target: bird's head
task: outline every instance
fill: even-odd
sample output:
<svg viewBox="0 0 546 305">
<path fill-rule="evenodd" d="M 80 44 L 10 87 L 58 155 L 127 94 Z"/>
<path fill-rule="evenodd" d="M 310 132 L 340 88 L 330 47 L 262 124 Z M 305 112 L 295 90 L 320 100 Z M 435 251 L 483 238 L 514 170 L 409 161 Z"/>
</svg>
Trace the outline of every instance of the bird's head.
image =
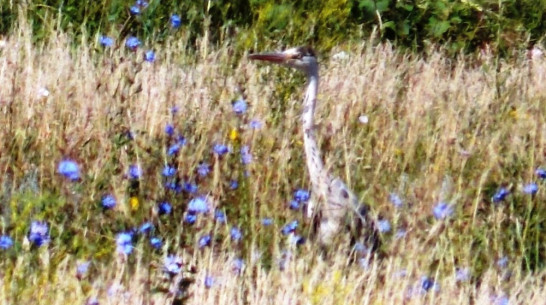
<svg viewBox="0 0 546 305">
<path fill-rule="evenodd" d="M 279 52 L 273 52 L 250 54 L 249 57 L 252 60 L 258 60 L 265 61 L 273 63 L 280 64 L 299 70 L 308 74 L 317 73 L 317 61 L 314 50 L 309 47 L 297 47 L 289 49 Z"/>
</svg>

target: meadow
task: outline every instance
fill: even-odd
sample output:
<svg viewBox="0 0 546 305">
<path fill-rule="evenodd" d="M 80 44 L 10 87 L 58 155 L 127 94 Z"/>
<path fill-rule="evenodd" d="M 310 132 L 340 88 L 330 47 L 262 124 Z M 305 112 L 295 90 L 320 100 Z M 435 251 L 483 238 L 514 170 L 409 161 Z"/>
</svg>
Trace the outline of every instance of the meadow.
<svg viewBox="0 0 546 305">
<path fill-rule="evenodd" d="M 325 255 L 310 236 L 310 225 L 303 213 L 310 185 L 304 161 L 300 116 L 304 77 L 292 71 L 251 62 L 229 44 L 211 46 L 205 39 L 196 41 L 196 52 L 190 52 L 185 39 L 167 39 L 161 46 L 146 41 L 127 46 L 125 39 L 104 40 L 98 35 L 89 43 L 74 45 L 68 34 L 55 30 L 47 40 L 35 43 L 29 29 L 23 26 L 2 40 L 0 52 L 0 170 L 1 235 L 0 240 L 0 299 L 2 304 L 541 304 L 545 303 L 546 139 L 546 62 L 543 56 L 529 59 L 524 51 L 512 58 L 501 59 L 485 51 L 479 56 L 446 57 L 441 46 L 432 46 L 420 55 L 404 52 L 387 43 L 375 43 L 372 39 L 340 46 L 320 56 L 321 82 L 317 112 L 317 133 L 324 160 L 331 172 L 341 177 L 371 209 L 371 214 L 381 222 L 381 254 L 371 259 L 351 247 L 345 232 Z"/>
</svg>

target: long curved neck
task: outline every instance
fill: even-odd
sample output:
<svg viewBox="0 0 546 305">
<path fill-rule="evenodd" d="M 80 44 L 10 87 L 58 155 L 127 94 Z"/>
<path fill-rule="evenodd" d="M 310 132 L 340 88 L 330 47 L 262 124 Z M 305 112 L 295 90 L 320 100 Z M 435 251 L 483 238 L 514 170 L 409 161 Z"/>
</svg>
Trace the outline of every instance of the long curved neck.
<svg viewBox="0 0 546 305">
<path fill-rule="evenodd" d="M 304 139 L 304 148 L 306 157 L 306 161 L 313 189 L 316 193 L 320 189 L 321 181 L 327 177 L 323 162 L 321 158 L 314 131 L 314 117 L 319 80 L 318 67 L 309 72 L 307 76 L 308 82 L 303 105 L 303 111 L 302 120 Z"/>
</svg>

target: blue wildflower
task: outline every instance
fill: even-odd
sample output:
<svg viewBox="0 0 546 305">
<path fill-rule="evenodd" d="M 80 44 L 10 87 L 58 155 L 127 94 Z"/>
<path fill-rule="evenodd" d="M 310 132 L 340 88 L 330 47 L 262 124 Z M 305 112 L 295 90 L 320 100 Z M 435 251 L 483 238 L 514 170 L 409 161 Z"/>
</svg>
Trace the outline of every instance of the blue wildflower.
<svg viewBox="0 0 546 305">
<path fill-rule="evenodd" d="M 134 164 L 129 166 L 128 175 L 129 178 L 135 180 L 140 178 L 142 174 L 142 171 L 140 167 L 141 166 L 135 165 Z"/>
<path fill-rule="evenodd" d="M 226 145 L 222 144 L 215 144 L 213 147 L 213 152 L 218 155 L 221 156 L 228 153 L 229 152 L 229 148 Z"/>
<path fill-rule="evenodd" d="M 229 186 L 231 190 L 235 190 L 237 189 L 239 185 L 237 180 L 231 180 L 229 184 Z"/>
<path fill-rule="evenodd" d="M 189 213 L 197 214 L 202 213 L 208 213 L 209 209 L 209 205 L 208 198 L 204 196 L 200 196 L 195 198 L 194 198 L 188 203 L 188 207 L 187 209 Z"/>
<path fill-rule="evenodd" d="M 246 112 L 248 106 L 247 105 L 246 101 L 242 99 L 239 99 L 232 104 L 233 111 L 237 114 L 242 114 Z"/>
<path fill-rule="evenodd" d="M 170 181 L 165 183 L 165 187 L 170 190 L 175 191 L 177 193 L 181 192 L 182 191 L 182 187 L 175 181 Z"/>
<path fill-rule="evenodd" d="M 542 179 L 546 179 L 546 169 L 541 168 L 537 168 L 535 172 L 535 173 L 538 177 Z"/>
<path fill-rule="evenodd" d="M 252 129 L 261 129 L 263 125 L 264 124 L 260 121 L 256 119 L 254 119 L 249 122 L 249 127 Z"/>
<path fill-rule="evenodd" d="M 168 148 L 167 153 L 168 156 L 172 156 L 178 153 L 181 147 L 181 144 L 179 143 L 175 143 Z"/>
<path fill-rule="evenodd" d="M 389 193 L 389 200 L 393 205 L 395 208 L 399 208 L 402 207 L 403 203 L 402 199 L 395 193 L 391 193 L 390 195 Z"/>
<path fill-rule="evenodd" d="M 207 176 L 210 171 L 210 166 L 208 163 L 204 162 L 200 162 L 200 163 L 197 168 L 197 173 L 202 177 L 203 177 Z"/>
<path fill-rule="evenodd" d="M 310 198 L 310 192 L 306 190 L 302 189 L 297 189 L 295 192 L 294 190 L 293 199 L 299 202 L 307 202 Z"/>
<path fill-rule="evenodd" d="M 424 275 L 421 279 L 421 286 L 422 292 L 427 292 L 432 289 L 435 291 L 437 291 L 439 290 L 439 286 L 432 278 L 425 276 Z"/>
<path fill-rule="evenodd" d="M 287 224 L 281 229 L 281 233 L 284 235 L 287 235 L 294 232 L 297 228 L 299 224 L 297 220 L 295 220 Z"/>
<path fill-rule="evenodd" d="M 249 146 L 245 145 L 243 146 L 242 146 L 240 150 L 241 154 L 241 161 L 243 165 L 247 165 L 251 163 L 252 161 L 252 153 L 251 155 Z"/>
<path fill-rule="evenodd" d="M 155 52 L 152 50 L 148 50 L 144 55 L 145 61 L 150 62 L 154 62 L 156 58 Z"/>
<path fill-rule="evenodd" d="M 64 159 L 66 160 L 61 161 L 58 166 L 58 173 L 62 175 L 72 181 L 77 181 L 80 177 L 80 172 L 79 167 L 77 163 L 69 159 Z"/>
<path fill-rule="evenodd" d="M 13 246 L 13 242 L 12 238 L 6 235 L 2 235 L 1 237 L 0 235 L 0 249 L 4 250 L 8 249 Z"/>
<path fill-rule="evenodd" d="M 46 222 L 36 221 L 32 221 L 28 238 L 31 243 L 39 247 L 48 242 L 49 242 L 50 237 L 49 236 L 49 230 L 48 226 Z"/>
<path fill-rule="evenodd" d="M 433 214 L 435 218 L 439 220 L 444 219 L 452 215 L 454 211 L 453 207 L 450 205 L 444 202 L 439 202 L 433 209 Z"/>
<path fill-rule="evenodd" d="M 185 145 L 187 141 L 185 137 L 181 135 L 179 135 L 177 141 L 178 144 L 182 146 L 184 146 Z"/>
<path fill-rule="evenodd" d="M 493 304 L 496 305 L 509 305 L 509 299 L 508 297 L 503 295 L 504 296 L 494 296 L 493 299 Z"/>
<path fill-rule="evenodd" d="M 170 177 L 176 174 L 177 169 L 174 167 L 168 166 L 170 165 L 165 165 L 164 169 L 162 171 L 162 175 L 166 177 Z"/>
<path fill-rule="evenodd" d="M 179 28 L 181 25 L 181 18 L 180 16 L 176 14 L 172 14 L 170 18 L 170 21 L 172 28 Z"/>
<path fill-rule="evenodd" d="M 231 228 L 230 233 L 231 239 L 234 241 L 238 241 L 242 238 L 242 234 L 241 230 L 237 227 L 235 227 L 235 226 Z"/>
<path fill-rule="evenodd" d="M 368 252 L 368 248 L 361 242 L 357 242 L 353 247 L 353 251 L 358 254 L 361 255 L 366 255 Z"/>
<path fill-rule="evenodd" d="M 210 234 L 208 234 L 201 237 L 200 237 L 198 242 L 199 248 L 203 248 L 209 246 L 210 246 L 212 238 L 211 238 Z"/>
<path fill-rule="evenodd" d="M 165 127 L 165 133 L 169 136 L 173 136 L 175 131 L 175 129 L 173 125 L 171 124 L 167 124 Z"/>
<path fill-rule="evenodd" d="M 538 185 L 535 183 L 529 183 L 523 187 L 523 192 L 527 194 L 534 195 L 538 192 Z"/>
<path fill-rule="evenodd" d="M 150 245 L 155 249 L 160 249 L 162 245 L 162 242 L 160 238 L 156 237 L 152 237 L 150 240 Z"/>
<path fill-rule="evenodd" d="M 184 191 L 190 194 L 193 194 L 197 192 L 198 191 L 198 187 L 197 184 L 188 182 L 185 182 L 184 185 Z"/>
<path fill-rule="evenodd" d="M 300 204 L 299 202 L 295 200 L 291 200 L 289 206 L 290 209 L 294 210 L 298 210 L 300 208 Z"/>
<path fill-rule="evenodd" d="M 163 215 L 170 214 L 172 211 L 172 207 L 170 203 L 165 201 L 160 203 L 159 202 L 158 209 L 158 213 L 159 215 Z"/>
<path fill-rule="evenodd" d="M 139 6 L 135 5 L 134 5 L 130 7 L 130 10 L 131 14 L 135 15 L 139 15 L 141 13 L 140 8 Z"/>
<path fill-rule="evenodd" d="M 126 39 L 126 47 L 127 47 L 133 51 L 135 51 L 141 44 L 140 40 L 137 37 L 131 36 Z"/>
<path fill-rule="evenodd" d="M 178 106 L 174 106 L 169 110 L 171 110 L 171 114 L 174 115 L 178 113 L 179 109 L 179 108 Z"/>
<path fill-rule="evenodd" d="M 150 222 L 146 222 L 140 226 L 139 231 L 140 234 L 147 234 L 154 230 L 154 225 Z"/>
<path fill-rule="evenodd" d="M 214 284 L 214 278 L 211 276 L 209 276 L 207 275 L 204 280 L 204 284 L 206 288 L 211 288 Z"/>
<path fill-rule="evenodd" d="M 120 254 L 128 255 L 132 253 L 133 249 L 132 241 L 133 239 L 132 233 L 127 232 L 123 232 L 118 234 L 116 238 L 117 252 Z"/>
<path fill-rule="evenodd" d="M 90 262 L 89 261 L 85 261 L 78 264 L 77 263 L 76 272 L 76 277 L 80 279 L 87 274 L 90 264 Z"/>
<path fill-rule="evenodd" d="M 102 46 L 107 47 L 112 47 L 114 43 L 114 39 L 110 37 L 102 35 L 99 38 L 99 42 Z"/>
<path fill-rule="evenodd" d="M 215 213 L 214 217 L 216 221 L 218 221 L 220 223 L 224 223 L 226 222 L 226 218 L 225 213 L 221 210 L 216 210 Z"/>
<path fill-rule="evenodd" d="M 146 8 L 148 5 L 149 4 L 148 1 L 142 0 L 137 0 L 136 3 L 136 5 L 140 6 L 138 7 Z"/>
<path fill-rule="evenodd" d="M 197 220 L 197 215 L 195 215 L 197 214 L 187 213 L 185 217 L 184 221 L 189 224 L 194 224 Z"/>
<path fill-rule="evenodd" d="M 266 217 L 267 218 L 263 218 L 262 221 L 262 225 L 265 226 L 269 226 L 273 224 L 273 222 L 272 218 Z"/>
<path fill-rule="evenodd" d="M 182 263 L 181 262 L 180 258 L 175 255 L 168 255 L 168 256 L 164 258 L 163 265 L 163 270 L 170 275 L 175 275 L 181 272 Z"/>
<path fill-rule="evenodd" d="M 107 210 L 110 209 L 114 208 L 116 205 L 116 201 L 115 197 L 109 194 L 105 195 L 104 195 L 101 200 L 102 207 Z"/>
<path fill-rule="evenodd" d="M 492 200 L 494 203 L 498 203 L 505 200 L 506 196 L 510 195 L 510 191 L 503 187 L 502 187 L 493 195 Z"/>
<path fill-rule="evenodd" d="M 306 240 L 305 239 L 305 238 L 299 235 L 294 235 L 294 234 L 290 236 L 290 240 L 289 241 L 291 244 L 298 245 L 298 246 L 304 244 Z"/>
<path fill-rule="evenodd" d="M 391 231 L 391 225 L 389 221 L 387 220 L 380 220 L 377 222 L 378 230 L 381 233 L 386 233 Z"/>
</svg>

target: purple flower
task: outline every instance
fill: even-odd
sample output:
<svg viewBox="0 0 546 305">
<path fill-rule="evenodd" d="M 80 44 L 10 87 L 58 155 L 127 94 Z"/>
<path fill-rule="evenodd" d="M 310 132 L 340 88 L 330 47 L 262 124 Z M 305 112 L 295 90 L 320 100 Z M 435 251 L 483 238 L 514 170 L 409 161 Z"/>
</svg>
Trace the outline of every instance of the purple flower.
<svg viewBox="0 0 546 305">
<path fill-rule="evenodd" d="M 135 180 L 140 178 L 142 174 L 142 171 L 140 167 L 141 166 L 135 165 L 134 164 L 129 166 L 128 175 L 129 178 Z"/>
<path fill-rule="evenodd" d="M 389 201 L 393 204 L 395 208 L 399 208 L 402 207 L 403 203 L 402 199 L 395 193 L 391 193 L 389 196 Z"/>
<path fill-rule="evenodd" d="M 507 267 L 509 260 L 507 256 L 504 256 L 502 257 L 497 260 L 497 265 L 499 268 L 503 268 Z"/>
<path fill-rule="evenodd" d="M 77 163 L 69 159 L 65 159 L 59 163 L 58 169 L 58 173 L 62 175 L 72 181 L 76 181 L 80 178 L 80 174 L 79 167 Z"/>
<path fill-rule="evenodd" d="M 457 268 L 456 271 L 455 276 L 455 280 L 458 282 L 464 282 L 469 280 L 470 278 L 470 269 L 466 268 Z"/>
<path fill-rule="evenodd" d="M 240 274 L 241 273 L 243 269 L 245 264 L 241 258 L 238 258 L 233 261 L 233 271 L 238 274 Z"/>
<path fill-rule="evenodd" d="M 203 248 L 209 246 L 210 246 L 212 238 L 211 239 L 210 233 L 199 238 L 198 245 L 199 243 L 199 248 Z"/>
<path fill-rule="evenodd" d="M 252 153 L 251 155 L 249 146 L 245 145 L 243 146 L 242 146 L 240 150 L 241 154 L 241 161 L 243 165 L 247 165 L 251 163 L 252 161 Z"/>
<path fill-rule="evenodd" d="M 150 62 L 154 62 L 156 58 L 155 52 L 152 50 L 148 50 L 144 55 L 145 61 Z"/>
<path fill-rule="evenodd" d="M 527 194 L 534 195 L 538 192 L 538 185 L 535 183 L 529 183 L 523 187 L 523 192 Z"/>
<path fill-rule="evenodd" d="M 0 249 L 5 250 L 6 250 L 13 246 L 13 242 L 12 238 L 6 235 L 2 235 L 1 237 L 0 235 Z"/>
<path fill-rule="evenodd" d="M 167 124 L 165 127 L 165 133 L 169 136 L 173 136 L 175 131 L 175 129 L 173 125 L 171 124 Z"/>
<path fill-rule="evenodd" d="M 225 223 L 226 221 L 226 217 L 224 212 L 220 210 L 216 210 L 215 213 L 214 217 L 216 221 L 218 221 L 220 223 Z"/>
<path fill-rule="evenodd" d="M 307 202 L 310 198 L 310 193 L 308 190 L 300 189 L 295 190 L 293 196 L 294 200 L 295 200 L 301 203 L 302 202 Z"/>
<path fill-rule="evenodd" d="M 172 14 L 170 18 L 170 21 L 172 28 L 179 28 L 181 25 L 181 18 L 180 16 L 176 14 Z"/>
<path fill-rule="evenodd" d="M 295 200 L 291 200 L 289 206 L 290 209 L 294 210 L 298 210 L 300 208 L 300 204 L 299 202 Z"/>
<path fill-rule="evenodd" d="M 162 242 L 160 238 L 156 237 L 152 237 L 150 240 L 150 245 L 155 249 L 160 249 L 162 245 Z"/>
<path fill-rule="evenodd" d="M 116 238 L 117 251 L 119 254 L 128 255 L 132 253 L 133 249 L 132 241 L 133 239 L 132 233 L 124 232 L 123 233 L 119 233 Z"/>
<path fill-rule="evenodd" d="M 231 190 L 235 190 L 237 189 L 239 185 L 237 180 L 231 180 L 229 186 Z"/>
<path fill-rule="evenodd" d="M 172 211 L 172 207 L 170 203 L 165 201 L 166 202 L 163 202 L 159 203 L 158 208 L 158 213 L 159 215 L 163 215 L 170 214 Z"/>
<path fill-rule="evenodd" d="M 209 276 L 207 275 L 204 280 L 204 284 L 206 288 L 211 288 L 214 284 L 214 278 L 211 276 Z"/>
<path fill-rule="evenodd" d="M 433 214 L 435 218 L 439 220 L 444 219 L 452 215 L 454 211 L 453 207 L 450 205 L 444 202 L 439 202 L 433 209 Z"/>
<path fill-rule="evenodd" d="M 170 177 L 176 174 L 177 169 L 168 165 L 165 165 L 165 166 L 162 172 L 162 175 L 166 177 Z"/>
<path fill-rule="evenodd" d="M 146 8 L 148 5 L 149 4 L 148 1 L 142 0 L 137 0 L 136 3 L 137 6 L 144 8 Z"/>
<path fill-rule="evenodd" d="M 163 265 L 163 270 L 170 275 L 175 275 L 181 272 L 182 263 L 181 262 L 180 258 L 174 255 L 168 255 L 168 256 L 164 258 Z"/>
<path fill-rule="evenodd" d="M 233 110 L 236 114 L 242 114 L 246 112 L 248 106 L 247 105 L 246 101 L 242 100 L 244 99 L 239 99 L 232 104 Z"/>
<path fill-rule="evenodd" d="M 228 153 L 229 152 L 229 148 L 226 145 L 222 144 L 215 144 L 213 147 L 213 152 L 218 155 L 221 156 Z"/>
<path fill-rule="evenodd" d="M 262 122 L 256 119 L 254 119 L 249 122 L 249 127 L 252 129 L 256 129 L 254 130 L 261 129 L 263 125 L 263 123 Z"/>
<path fill-rule="evenodd" d="M 154 229 L 154 225 L 150 222 L 146 222 L 140 226 L 139 231 L 140 234 L 147 234 L 151 232 Z"/>
<path fill-rule="evenodd" d="M 299 224 L 297 220 L 295 220 L 287 224 L 281 229 L 281 233 L 284 235 L 287 235 L 291 233 L 295 232 Z"/>
<path fill-rule="evenodd" d="M 195 214 L 204 213 L 202 214 L 208 213 L 209 209 L 209 205 L 208 198 L 203 196 L 199 196 L 199 197 L 194 198 L 188 203 L 188 207 L 187 209 L 189 213 Z"/>
<path fill-rule="evenodd" d="M 503 187 L 502 187 L 493 195 L 492 200 L 494 203 L 498 203 L 505 200 L 506 196 L 510 195 L 510 191 Z"/>
<path fill-rule="evenodd" d="M 197 168 L 197 173 L 202 177 L 203 177 L 207 176 L 210 171 L 210 166 L 208 163 L 204 162 L 200 162 L 200 163 Z"/>
<path fill-rule="evenodd" d="M 269 226 L 273 224 L 273 220 L 271 218 L 267 217 L 265 218 L 263 218 L 262 221 L 262 225 L 265 226 Z"/>
<path fill-rule="evenodd" d="M 168 156 L 172 156 L 178 153 L 181 147 L 181 144 L 179 143 L 175 143 L 168 148 L 167 153 Z"/>
<path fill-rule="evenodd" d="M 439 286 L 432 278 L 425 276 L 424 275 L 421 279 L 421 286 L 422 292 L 426 293 L 427 292 L 432 289 L 434 291 L 439 291 Z"/>
<path fill-rule="evenodd" d="M 131 14 L 135 15 L 139 15 L 141 13 L 140 8 L 139 6 L 135 5 L 134 5 L 130 7 L 130 10 Z"/>
<path fill-rule="evenodd" d="M 378 231 L 382 233 L 386 233 L 391 231 L 391 225 L 389 221 L 387 220 L 380 220 L 377 222 L 378 230 Z"/>
<path fill-rule="evenodd" d="M 137 37 L 131 36 L 126 39 L 126 47 L 127 47 L 133 51 L 135 51 L 141 44 L 140 40 Z"/>
<path fill-rule="evenodd" d="M 197 219 L 197 215 L 195 214 L 187 213 L 184 219 L 185 222 L 189 224 L 193 224 L 195 223 Z"/>
<path fill-rule="evenodd" d="M 99 38 L 99 43 L 104 47 L 112 47 L 114 43 L 114 39 L 110 37 L 102 35 Z"/>
<path fill-rule="evenodd" d="M 103 196 L 101 201 L 102 205 L 103 208 L 107 210 L 110 209 L 114 208 L 116 204 L 116 198 L 109 194 Z"/>
<path fill-rule="evenodd" d="M 238 241 L 242 238 L 242 234 L 241 230 L 237 227 L 232 227 L 230 231 L 230 235 L 232 240 L 234 241 Z"/>
<path fill-rule="evenodd" d="M 195 183 L 185 182 L 184 185 L 184 191 L 190 194 L 193 194 L 197 192 L 198 191 L 198 187 Z"/>
<path fill-rule="evenodd" d="M 49 234 L 49 230 L 48 226 L 46 222 L 36 221 L 32 221 L 30 231 L 28 237 L 29 241 L 36 246 L 40 247 L 41 246 L 46 243 L 50 240 Z"/>
<path fill-rule="evenodd" d="M 537 168 L 535 172 L 535 173 L 538 177 L 542 179 L 546 179 L 546 169 L 541 168 Z"/>
</svg>

